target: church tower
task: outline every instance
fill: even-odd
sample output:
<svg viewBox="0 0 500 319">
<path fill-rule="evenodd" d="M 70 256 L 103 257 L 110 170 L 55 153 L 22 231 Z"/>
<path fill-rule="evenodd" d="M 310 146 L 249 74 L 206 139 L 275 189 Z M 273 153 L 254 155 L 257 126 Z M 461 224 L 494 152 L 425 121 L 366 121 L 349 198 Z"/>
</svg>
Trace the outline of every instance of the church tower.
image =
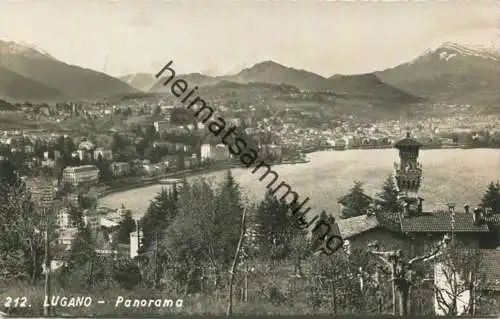
<svg viewBox="0 0 500 319">
<path fill-rule="evenodd" d="M 419 151 L 422 146 L 419 142 L 411 138 L 409 131 L 405 138 L 395 143 L 395 147 L 399 150 L 399 163 L 395 163 L 394 168 L 394 178 L 397 189 L 404 208 L 404 213 L 405 217 L 421 214 L 422 210 L 422 203 L 423 199 L 418 197 L 417 194 L 421 184 L 422 172 L 422 167 L 418 160 Z"/>
</svg>

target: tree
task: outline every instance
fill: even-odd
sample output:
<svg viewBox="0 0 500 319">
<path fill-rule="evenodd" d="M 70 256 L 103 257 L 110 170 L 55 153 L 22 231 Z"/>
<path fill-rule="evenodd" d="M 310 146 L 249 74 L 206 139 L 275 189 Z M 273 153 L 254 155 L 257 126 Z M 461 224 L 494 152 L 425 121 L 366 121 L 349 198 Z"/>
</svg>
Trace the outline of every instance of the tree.
<svg viewBox="0 0 500 319">
<path fill-rule="evenodd" d="M 114 133 L 109 147 L 113 153 L 115 153 L 122 149 L 126 146 L 126 143 L 123 137 L 117 133 Z"/>
<path fill-rule="evenodd" d="M 344 206 L 342 213 L 342 218 L 348 218 L 357 216 L 365 214 L 371 203 L 371 199 L 366 195 L 364 194 L 363 185 L 360 181 L 355 181 L 353 186 L 349 192 L 341 201 Z"/>
<path fill-rule="evenodd" d="M 140 223 L 143 234 L 143 242 L 142 242 L 144 249 L 148 248 L 155 238 L 157 233 L 161 233 L 169 227 L 177 215 L 178 195 L 177 187 L 172 187 L 172 189 L 163 188 L 156 196 L 151 203 L 146 213 L 142 218 Z"/>
<path fill-rule="evenodd" d="M 483 259 L 483 254 L 481 250 L 468 248 L 461 244 L 449 248 L 444 251 L 439 263 L 436 264 L 438 277 L 435 280 L 434 286 L 436 297 L 436 301 L 439 308 L 440 315 L 451 315 L 456 316 L 466 314 L 474 315 L 474 310 L 482 301 L 479 288 L 481 283 L 485 282 L 486 274 L 482 271 L 481 266 Z"/>
<path fill-rule="evenodd" d="M 383 262 L 383 265 L 385 272 L 391 275 L 391 280 L 393 283 L 393 305 L 394 313 L 395 315 L 396 295 L 399 302 L 399 314 L 406 317 L 409 313 L 410 301 L 410 289 L 414 282 L 415 278 L 414 274 L 418 263 L 432 260 L 441 255 L 449 242 L 449 237 L 445 236 L 433 250 L 424 255 L 417 256 L 407 261 L 402 249 L 395 251 L 379 251 L 380 248 L 377 242 L 373 242 L 368 245 L 369 249 L 369 253 L 373 255 Z"/>
<path fill-rule="evenodd" d="M 68 269 L 73 269 L 74 267 L 83 265 L 91 261 L 94 256 L 95 244 L 94 240 L 93 240 L 91 231 L 89 227 L 80 225 L 77 235 L 72 243 L 71 248 L 69 259 L 67 266 Z"/>
<path fill-rule="evenodd" d="M 289 212 L 289 206 L 283 201 L 279 201 L 273 193 L 268 190 L 264 199 L 258 207 L 255 218 L 255 222 L 257 226 L 257 241 L 259 249 L 262 255 L 273 260 L 281 259 L 287 257 L 290 251 L 291 227 L 288 214 Z"/>
<path fill-rule="evenodd" d="M 495 182 L 491 182 L 488 186 L 486 191 L 481 200 L 480 206 L 483 208 L 490 208 L 495 212 L 500 212 L 500 184 L 499 182 L 493 183 Z"/>
<path fill-rule="evenodd" d="M 242 202 L 238 184 L 234 180 L 229 171 L 227 177 L 216 190 L 203 178 L 190 185 L 184 185 L 179 197 L 179 207 L 178 214 L 173 223 L 167 230 L 161 244 L 163 251 L 169 252 L 169 267 L 175 280 L 183 285 L 186 291 L 195 291 L 200 289 L 200 279 L 202 275 L 202 270 L 209 270 L 214 276 L 214 290 L 218 292 L 222 287 L 223 279 L 226 275 L 233 258 L 240 236 L 240 224 L 243 212 Z"/>
<path fill-rule="evenodd" d="M 330 302 L 326 306 L 331 309 L 331 312 L 336 315 L 345 314 L 359 314 L 368 313 L 373 314 L 377 309 L 377 291 L 382 292 L 382 295 L 387 295 L 389 291 L 380 279 L 376 264 L 369 258 L 368 253 L 361 249 L 352 249 L 352 251 L 346 252 L 342 251 L 337 254 L 329 256 L 323 254 L 313 257 L 314 261 L 312 264 L 312 277 L 315 283 L 315 287 L 318 293 L 329 293 L 329 298 Z M 318 298 L 316 306 L 320 306 L 324 302 L 324 298 Z"/>
<path fill-rule="evenodd" d="M 45 211 L 35 205 L 31 198 L 31 194 L 24 183 L 13 169 L 13 165 L 5 162 L 1 162 L 0 179 L 0 266 L 12 269 L 16 267 L 17 271 L 7 274 L 7 277 L 30 278 L 33 284 L 37 281 L 41 273 L 41 268 L 43 257 L 43 232 L 46 226 L 46 218 Z"/>
<path fill-rule="evenodd" d="M 117 238 L 118 242 L 125 244 L 129 244 L 130 242 L 130 233 L 134 232 L 136 230 L 136 226 L 135 221 L 133 218 L 131 210 L 125 210 L 122 216 L 122 218 L 119 224 L 118 229 Z"/>
<path fill-rule="evenodd" d="M 116 282 L 118 282 L 122 288 L 129 290 L 133 289 L 140 284 L 142 278 L 139 267 L 138 267 L 136 262 L 132 261 L 125 261 L 121 262 L 115 267 L 113 276 Z"/>
<path fill-rule="evenodd" d="M 400 211 L 400 205 L 398 199 L 398 191 L 394 182 L 393 178 L 390 174 L 385 181 L 382 187 L 382 193 L 377 194 L 380 199 L 379 203 L 382 207 L 385 212 L 390 212 L 392 213 Z"/>
<path fill-rule="evenodd" d="M 218 214 L 215 208 L 215 195 L 212 187 L 205 179 L 200 179 L 191 184 L 185 184 L 179 194 L 178 213 L 171 226 L 167 228 L 160 242 L 160 252 L 168 252 L 168 256 L 160 258 L 171 278 L 181 286 L 185 292 L 200 290 L 199 282 L 201 275 L 200 269 L 210 266 L 214 269 L 220 269 L 219 261 L 221 258 L 220 239 L 218 235 L 220 231 Z"/>
<path fill-rule="evenodd" d="M 292 226 L 291 233 L 291 238 L 289 242 L 290 244 L 290 255 L 293 259 L 295 263 L 295 274 L 298 276 L 303 277 L 304 275 L 302 267 L 302 261 L 311 255 L 312 250 L 310 248 L 310 241 L 307 235 L 308 231 Z"/>
<path fill-rule="evenodd" d="M 228 169 L 225 178 L 216 195 L 215 201 L 216 203 L 215 219 L 218 223 L 213 225 L 215 229 L 215 234 L 218 236 L 221 243 L 219 248 L 223 253 L 222 260 L 223 264 L 229 264 L 231 261 L 239 239 L 240 229 L 234 226 L 239 224 L 243 215 L 243 206 L 240 189 L 232 174 L 230 169 Z"/>
<path fill-rule="evenodd" d="M 96 167 L 97 167 L 99 171 L 98 176 L 100 182 L 108 182 L 112 181 L 113 177 L 113 174 L 111 169 L 111 165 L 107 160 L 103 159 L 101 154 L 99 154 L 99 155 L 96 162 Z"/>
</svg>

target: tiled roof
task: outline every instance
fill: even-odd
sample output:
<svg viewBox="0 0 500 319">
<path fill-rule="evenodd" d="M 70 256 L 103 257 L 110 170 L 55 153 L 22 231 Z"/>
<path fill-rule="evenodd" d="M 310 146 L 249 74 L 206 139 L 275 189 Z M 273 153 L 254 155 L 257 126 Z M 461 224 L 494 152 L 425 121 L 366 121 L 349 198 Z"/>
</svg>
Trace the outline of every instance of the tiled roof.
<svg viewBox="0 0 500 319">
<path fill-rule="evenodd" d="M 485 288 L 489 290 L 500 291 L 500 249 L 492 250 L 494 249 L 482 249 L 481 266 L 482 270 L 486 276 L 485 285 L 484 283 Z"/>
<path fill-rule="evenodd" d="M 346 239 L 360 234 L 378 227 L 379 224 L 377 219 L 374 215 L 372 216 L 363 215 L 340 220 L 336 221 L 342 238 Z"/>
<path fill-rule="evenodd" d="M 499 213 L 488 216 L 483 216 L 483 221 L 485 221 L 487 223 L 496 225 L 500 225 L 500 213 Z"/>
<path fill-rule="evenodd" d="M 401 230 L 401 218 L 399 213 L 382 212 L 380 211 L 375 213 L 379 223 L 379 226 L 386 229 L 391 231 L 400 232 Z"/>
<path fill-rule="evenodd" d="M 440 212 L 430 213 L 425 213 L 420 216 L 402 218 L 401 223 L 401 230 L 404 232 L 452 232 L 452 226 L 450 213 L 445 211 Z M 460 213 L 455 213 L 455 223 L 454 232 L 488 232 L 489 230 L 488 226 L 484 224 L 480 225 L 474 225 L 472 214 Z"/>
</svg>

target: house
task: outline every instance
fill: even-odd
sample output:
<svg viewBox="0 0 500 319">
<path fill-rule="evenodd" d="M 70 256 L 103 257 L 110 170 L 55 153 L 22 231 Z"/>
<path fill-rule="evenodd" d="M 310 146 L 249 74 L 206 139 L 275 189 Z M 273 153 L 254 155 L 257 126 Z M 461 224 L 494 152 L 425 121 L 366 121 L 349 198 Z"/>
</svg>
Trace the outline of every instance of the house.
<svg viewBox="0 0 500 319">
<path fill-rule="evenodd" d="M 478 250 L 470 250 L 464 256 L 469 256 L 469 258 L 480 258 L 479 267 L 475 272 L 476 280 L 475 279 L 476 286 L 474 290 L 470 289 L 465 289 L 464 285 L 467 281 L 463 277 L 464 275 L 453 271 L 449 266 L 442 262 L 437 262 L 434 266 L 434 285 L 438 289 L 434 299 L 435 315 L 446 315 L 449 310 L 449 306 L 453 304 L 452 297 L 455 291 L 459 291 L 459 295 L 456 301 L 458 315 L 467 315 L 472 305 L 474 315 L 486 315 L 496 313 L 500 308 L 500 250 L 484 249 Z M 472 279 L 472 272 L 470 272 L 467 279 Z M 453 277 L 449 276 L 452 274 L 456 275 Z M 473 303 L 475 298 L 476 304 Z M 454 286 L 458 288 L 455 290 Z"/>
<path fill-rule="evenodd" d="M 77 186 L 83 184 L 89 185 L 93 185 L 97 184 L 98 180 L 98 176 L 99 170 L 93 165 L 84 165 L 80 166 L 74 166 L 66 167 L 63 171 L 63 183 L 68 183 L 74 186 Z"/>
<path fill-rule="evenodd" d="M 201 147 L 201 160 L 204 161 L 210 160 L 217 161 L 222 161 L 227 160 L 230 158 L 230 154 L 227 146 L 223 144 L 212 145 L 208 144 L 203 144 Z"/>
<path fill-rule="evenodd" d="M 477 314 L 484 314 L 499 313 L 500 305 L 500 249 L 483 249 L 481 257 L 480 271 L 485 275 L 485 282 L 479 289 L 488 296 L 487 301 L 482 305 L 478 305 Z"/>
<path fill-rule="evenodd" d="M 345 219 L 337 220 L 338 231 L 341 235 L 343 239 L 353 247 L 362 248 L 366 248 L 371 241 L 377 241 L 383 243 L 384 249 L 394 249 L 408 247 L 410 243 L 410 240 L 402 234 L 383 227 L 375 214 L 365 214 Z"/>
<path fill-rule="evenodd" d="M 130 167 L 129 163 L 123 162 L 112 162 L 110 166 L 112 173 L 114 177 L 120 177 L 127 176 L 130 172 Z"/>
<path fill-rule="evenodd" d="M 70 228 L 66 228 L 60 229 L 60 232 L 59 232 L 57 241 L 59 245 L 60 245 L 64 248 L 63 249 L 67 251 L 71 249 L 71 246 L 78 233 L 78 228 L 76 227 L 72 227 Z"/>
</svg>

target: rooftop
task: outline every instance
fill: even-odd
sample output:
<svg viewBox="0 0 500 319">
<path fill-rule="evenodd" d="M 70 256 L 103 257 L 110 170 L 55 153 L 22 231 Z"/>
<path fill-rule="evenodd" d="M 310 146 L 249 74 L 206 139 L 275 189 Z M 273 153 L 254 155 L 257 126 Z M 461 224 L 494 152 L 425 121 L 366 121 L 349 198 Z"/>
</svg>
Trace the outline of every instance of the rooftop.
<svg viewBox="0 0 500 319">
<path fill-rule="evenodd" d="M 440 212 L 428 213 L 424 213 L 419 216 L 401 218 L 401 231 L 406 232 L 451 232 L 452 230 L 452 222 L 450 213 L 446 211 L 438 211 Z M 457 212 L 455 215 L 455 219 L 454 232 L 489 232 L 488 226 L 484 224 L 476 225 L 474 223 L 472 214 L 469 214 Z"/>
<path fill-rule="evenodd" d="M 360 215 L 362 216 L 350 217 L 352 218 L 338 220 L 337 223 L 342 238 L 347 239 L 355 236 L 370 230 L 374 229 L 379 226 L 378 219 L 374 216 Z"/>
</svg>

